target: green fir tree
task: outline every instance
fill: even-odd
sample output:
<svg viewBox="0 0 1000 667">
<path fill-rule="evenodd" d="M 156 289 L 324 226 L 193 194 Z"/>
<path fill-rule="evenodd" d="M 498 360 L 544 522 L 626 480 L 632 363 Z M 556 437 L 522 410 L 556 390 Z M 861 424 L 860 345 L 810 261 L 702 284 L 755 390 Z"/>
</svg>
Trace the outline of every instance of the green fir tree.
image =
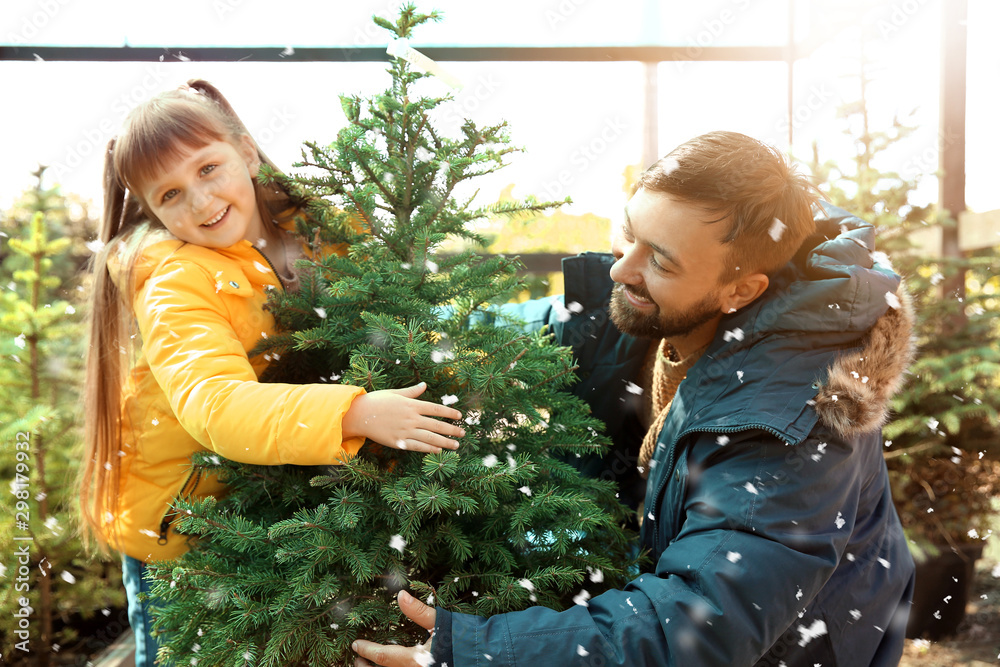
<svg viewBox="0 0 1000 667">
<path fill-rule="evenodd" d="M 121 589 L 118 565 L 88 561 L 76 532 L 75 479 L 79 465 L 79 400 L 83 331 L 81 315 L 63 295 L 75 295 L 75 274 L 66 267 L 75 263 L 73 238 L 56 235 L 66 231 L 65 199 L 55 190 L 42 188 L 43 169 L 36 172 L 38 183 L 5 218 L 4 228 L 11 231 L 0 267 L 0 384 L 4 398 L 0 405 L 0 440 L 3 452 L 0 471 L 11 487 L 4 503 L 4 519 L 0 524 L 0 542 L 12 546 L 1 568 L 5 585 L 0 601 L 0 651 L 6 664 L 49 665 L 57 653 L 94 653 L 104 646 L 98 638 L 79 636 L 76 627 L 91 618 L 110 618 L 112 610 L 124 607 L 124 593 Z"/>
<path fill-rule="evenodd" d="M 377 391 L 427 382 L 426 398 L 450 404 L 464 412 L 466 433 L 459 450 L 426 455 L 368 445 L 346 465 L 313 468 L 245 466 L 208 456 L 201 462 L 227 479 L 232 492 L 224 499 L 182 504 L 181 530 L 199 536 L 195 549 L 175 562 L 154 566 L 154 595 L 165 601 L 156 625 L 169 634 L 169 651 L 175 660 L 214 665 L 353 665 L 352 641 L 357 638 L 415 644 L 425 633 L 403 617 L 393 599 L 401 587 L 452 610 L 488 615 L 542 604 L 560 609 L 627 582 L 636 565 L 613 484 L 585 478 L 570 464 L 576 457 L 601 451 L 608 444 L 586 406 L 568 391 L 574 368 L 570 350 L 554 346 L 546 332 L 533 332 L 488 310 L 520 288 L 515 259 L 438 251 L 448 238 L 483 242 L 469 224 L 486 216 L 531 214 L 555 205 L 532 200 L 477 207 L 455 195 L 460 184 L 502 167 L 511 149 L 504 123 L 482 128 L 467 120 L 453 137 L 436 126 L 435 116 L 450 98 L 421 95 L 421 88 L 435 84 L 400 58 L 389 66 L 392 87 L 371 99 L 341 97 L 348 124 L 330 147 L 310 142 L 303 165 L 311 174 L 283 180 L 306 202 L 312 221 L 300 221 L 300 234 L 321 243 L 344 243 L 348 252 L 303 264 L 301 291 L 280 296 L 273 307 L 282 334 L 261 342 L 260 351 L 281 358 L 270 380 L 343 382 Z M 410 38 L 413 28 L 439 16 L 419 14 L 412 5 L 404 7 L 396 23 L 374 19 L 395 38 Z"/>
</svg>

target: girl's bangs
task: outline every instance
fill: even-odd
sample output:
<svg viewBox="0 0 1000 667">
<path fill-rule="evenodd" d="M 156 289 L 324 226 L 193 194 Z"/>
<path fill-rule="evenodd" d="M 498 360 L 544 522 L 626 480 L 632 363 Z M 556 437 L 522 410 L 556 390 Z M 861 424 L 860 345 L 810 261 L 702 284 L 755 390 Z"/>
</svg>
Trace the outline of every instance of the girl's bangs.
<svg viewBox="0 0 1000 667">
<path fill-rule="evenodd" d="M 118 138 L 115 149 L 115 166 L 130 191 L 141 200 L 138 189 L 164 171 L 168 166 L 188 153 L 215 141 L 229 141 L 229 133 L 214 111 L 192 100 L 174 99 L 165 99 L 156 103 L 151 103 L 133 113 L 124 132 Z"/>
</svg>

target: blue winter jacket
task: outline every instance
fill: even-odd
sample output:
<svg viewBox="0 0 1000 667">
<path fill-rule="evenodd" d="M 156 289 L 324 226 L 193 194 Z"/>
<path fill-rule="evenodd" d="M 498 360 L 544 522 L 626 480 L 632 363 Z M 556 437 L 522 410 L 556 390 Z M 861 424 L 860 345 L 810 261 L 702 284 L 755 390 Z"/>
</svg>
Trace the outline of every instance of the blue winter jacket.
<svg viewBox="0 0 1000 667">
<path fill-rule="evenodd" d="M 541 607 L 486 618 L 438 610 L 432 663 L 451 667 L 657 665 L 733 667 L 759 665 L 794 667 L 896 665 L 901 654 L 914 568 L 891 498 L 880 433 L 888 402 L 911 358 L 911 313 L 898 277 L 875 251 L 872 226 L 825 203 L 815 233 L 757 301 L 722 320 L 714 341 L 681 384 L 660 435 L 645 489 L 641 541 L 650 549 L 654 565 L 621 590 L 609 591 L 561 613 Z M 582 381 L 574 388 L 606 423 L 616 444 L 613 452 L 589 472 L 617 478 L 635 465 L 641 435 L 628 427 L 629 381 L 635 379 L 650 344 L 619 333 L 607 318 L 611 256 L 588 253 L 565 261 L 565 299 L 535 301 L 519 308 L 530 326 L 550 325 L 560 343 L 574 347 Z"/>
</svg>

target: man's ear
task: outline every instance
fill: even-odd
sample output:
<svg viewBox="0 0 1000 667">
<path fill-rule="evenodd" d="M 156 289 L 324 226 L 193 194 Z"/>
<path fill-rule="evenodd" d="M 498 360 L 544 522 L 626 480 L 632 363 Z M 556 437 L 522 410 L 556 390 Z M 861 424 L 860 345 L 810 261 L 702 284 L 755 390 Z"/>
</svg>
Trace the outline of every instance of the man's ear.
<svg viewBox="0 0 1000 667">
<path fill-rule="evenodd" d="M 733 313 L 754 301 L 762 295 L 769 285 L 769 278 L 764 273 L 755 273 L 743 276 L 727 286 L 723 292 L 721 306 L 723 313 Z"/>
</svg>

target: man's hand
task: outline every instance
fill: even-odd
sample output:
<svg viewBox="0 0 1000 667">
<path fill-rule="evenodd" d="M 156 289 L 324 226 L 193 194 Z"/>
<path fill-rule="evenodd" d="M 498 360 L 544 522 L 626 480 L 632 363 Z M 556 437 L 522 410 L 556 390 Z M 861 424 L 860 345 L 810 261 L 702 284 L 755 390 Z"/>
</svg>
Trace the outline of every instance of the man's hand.
<svg viewBox="0 0 1000 667">
<path fill-rule="evenodd" d="M 371 667 L 376 664 L 385 667 L 427 667 L 431 660 L 430 650 L 433 636 L 423 644 L 411 647 L 405 647 L 394 645 L 382 645 L 363 640 L 356 640 L 351 647 L 359 656 L 355 661 L 355 667 Z M 435 625 L 436 617 L 435 609 L 423 603 L 404 591 L 400 591 L 397 597 L 400 608 L 407 617 L 428 631 L 432 631 Z"/>
</svg>

